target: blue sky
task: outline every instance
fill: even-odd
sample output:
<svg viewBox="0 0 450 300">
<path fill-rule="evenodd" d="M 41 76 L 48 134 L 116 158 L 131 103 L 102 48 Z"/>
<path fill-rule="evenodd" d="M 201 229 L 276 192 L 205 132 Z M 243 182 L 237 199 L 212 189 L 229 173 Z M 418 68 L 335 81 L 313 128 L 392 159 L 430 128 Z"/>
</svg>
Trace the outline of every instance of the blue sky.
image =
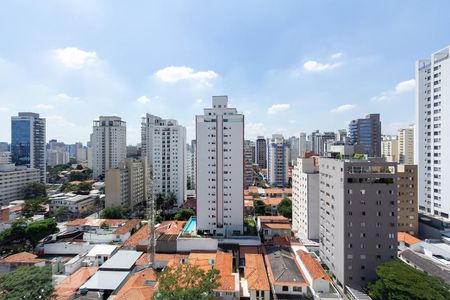
<svg viewBox="0 0 450 300">
<path fill-rule="evenodd" d="M 20 111 L 37 111 L 47 118 L 47 139 L 56 138 L 68 143 L 88 140 L 93 120 L 99 116 L 116 114 L 128 122 L 128 144 L 136 144 L 140 138 L 140 116 L 148 112 L 165 118 L 174 118 L 187 128 L 189 139 L 194 138 L 194 116 L 211 103 L 211 95 L 228 95 L 232 106 L 245 114 L 247 138 L 281 132 L 287 136 L 314 130 L 335 130 L 346 127 L 349 120 L 376 112 L 381 113 L 384 133 L 394 133 L 397 129 L 414 121 L 414 64 L 417 59 L 429 57 L 431 53 L 450 44 L 449 1 L 324 1 L 91 1 L 3 1 L 0 5 L 0 141 L 10 141 L 10 117 Z"/>
</svg>

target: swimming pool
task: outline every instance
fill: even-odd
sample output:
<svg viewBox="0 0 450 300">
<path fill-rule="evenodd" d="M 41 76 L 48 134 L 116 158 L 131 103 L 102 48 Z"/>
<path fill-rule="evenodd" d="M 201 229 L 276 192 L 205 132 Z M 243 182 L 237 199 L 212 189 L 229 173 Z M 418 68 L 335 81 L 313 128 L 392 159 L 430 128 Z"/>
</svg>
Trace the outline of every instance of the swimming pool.
<svg viewBox="0 0 450 300">
<path fill-rule="evenodd" d="M 196 230 L 196 217 L 191 217 L 188 222 L 185 226 L 183 230 L 184 233 L 191 233 Z"/>
</svg>

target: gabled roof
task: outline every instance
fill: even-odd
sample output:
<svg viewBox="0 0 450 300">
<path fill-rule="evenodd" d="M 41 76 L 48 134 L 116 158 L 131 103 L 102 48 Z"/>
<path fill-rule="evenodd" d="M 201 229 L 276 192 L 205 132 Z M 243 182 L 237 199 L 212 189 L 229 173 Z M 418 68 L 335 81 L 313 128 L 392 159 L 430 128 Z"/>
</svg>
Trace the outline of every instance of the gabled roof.
<svg viewBox="0 0 450 300">
<path fill-rule="evenodd" d="M 289 220 L 289 219 L 283 216 L 258 216 L 257 218 L 261 220 L 262 221 L 283 221 L 288 222 Z"/>
<path fill-rule="evenodd" d="M 155 229 L 156 237 L 158 238 L 163 235 L 178 235 L 185 225 L 187 221 L 164 221 Z M 135 247 L 139 245 L 148 245 L 149 229 L 149 225 L 146 225 L 141 228 L 129 238 L 126 240 L 123 246 L 126 247 Z"/>
<path fill-rule="evenodd" d="M 322 267 L 318 261 L 314 259 L 311 255 L 306 252 L 302 250 L 298 250 L 297 253 L 311 276 L 314 279 L 321 279 L 326 280 L 331 282 L 331 279 Z"/>
<path fill-rule="evenodd" d="M 274 230 L 289 230 L 291 229 L 291 225 L 288 223 L 263 223 L 262 226 L 264 228 L 266 228 Z"/>
<path fill-rule="evenodd" d="M 214 268 L 220 271 L 220 277 L 219 281 L 220 285 L 215 291 L 236 291 L 235 281 L 235 277 L 232 273 L 233 261 L 233 257 L 231 253 L 225 252 L 217 252 Z"/>
<path fill-rule="evenodd" d="M 157 276 L 156 272 L 152 269 L 147 268 L 133 274 L 125 283 L 120 289 L 117 294 L 115 298 L 118 299 L 124 299 L 143 300 L 152 299 L 157 283 Z M 154 285 L 147 284 L 152 282 Z"/>
<path fill-rule="evenodd" d="M 70 299 L 71 296 L 75 294 L 75 292 L 99 269 L 96 267 L 82 267 L 74 273 L 63 280 L 55 286 L 54 293 L 54 300 L 63 300 Z"/>
<path fill-rule="evenodd" d="M 303 274 L 293 255 L 288 248 L 275 246 L 273 247 L 266 247 L 265 250 L 265 255 L 264 255 L 269 275 L 270 282 L 274 285 L 281 285 L 300 286 L 309 285 Z"/>
<path fill-rule="evenodd" d="M 403 242 L 410 245 L 416 244 L 422 242 L 422 241 L 409 234 L 405 232 L 398 232 L 397 236 L 398 242 Z"/>
<path fill-rule="evenodd" d="M 245 254 L 245 260 L 246 264 L 244 272 L 244 276 L 247 280 L 248 288 L 251 290 L 262 290 L 266 291 L 270 290 L 270 286 L 268 277 L 266 269 L 264 263 L 263 256 L 260 254 Z"/>
<path fill-rule="evenodd" d="M 38 256 L 28 252 L 22 252 L 14 254 L 13 254 L 7 257 L 2 260 L 0 260 L 1 263 L 12 263 L 27 264 L 31 264 L 38 263 L 44 261 L 43 259 L 39 259 L 37 258 Z"/>
</svg>

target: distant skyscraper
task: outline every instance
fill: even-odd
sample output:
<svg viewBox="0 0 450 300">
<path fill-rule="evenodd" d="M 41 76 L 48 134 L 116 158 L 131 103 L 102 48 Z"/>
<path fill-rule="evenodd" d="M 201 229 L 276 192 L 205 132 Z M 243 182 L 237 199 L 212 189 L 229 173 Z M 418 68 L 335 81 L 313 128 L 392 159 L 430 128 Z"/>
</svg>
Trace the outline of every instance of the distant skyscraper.
<svg viewBox="0 0 450 300">
<path fill-rule="evenodd" d="M 293 136 L 289 138 L 289 142 L 290 158 L 290 164 L 292 165 L 296 164 L 297 160 L 297 159 L 299 156 L 299 137 L 298 137 Z"/>
<path fill-rule="evenodd" d="M 450 217 L 450 102 L 450 47 L 447 47 L 432 54 L 430 59 L 419 60 L 416 64 L 416 105 L 417 153 L 419 197 L 419 208 L 423 211 L 446 218 Z"/>
<path fill-rule="evenodd" d="M 302 132 L 299 135 L 299 157 L 304 157 L 305 152 L 308 151 L 307 140 L 307 138 L 306 133 Z"/>
<path fill-rule="evenodd" d="M 288 185 L 288 167 L 289 163 L 288 158 L 289 150 L 288 145 L 284 138 L 281 134 L 273 134 L 268 145 L 268 170 L 267 174 L 269 183 L 275 186 L 284 187 Z"/>
<path fill-rule="evenodd" d="M 336 277 L 341 286 L 363 286 L 368 281 L 376 279 L 376 267 L 386 261 L 397 259 L 397 184 L 396 163 L 385 162 L 384 159 L 378 158 L 367 160 L 349 160 L 326 158 L 320 158 L 320 256 L 322 260 Z"/>
<path fill-rule="evenodd" d="M 17 165 L 24 165 L 33 168 L 40 170 L 40 179 L 44 184 L 46 181 L 46 120 L 39 117 L 39 113 L 21 112 L 16 116 L 11 117 L 11 162 Z"/>
<path fill-rule="evenodd" d="M 405 128 L 399 129 L 398 143 L 399 157 L 399 161 L 397 161 L 401 164 L 411 165 L 415 163 L 414 160 L 414 126 L 412 125 L 407 128 Z"/>
<path fill-rule="evenodd" d="M 93 122 L 92 146 L 92 157 L 93 177 L 96 179 L 103 178 L 108 169 L 118 167 L 120 163 L 124 161 L 126 157 L 126 122 L 121 120 L 121 118 L 116 116 L 100 116 L 99 119 Z"/>
<path fill-rule="evenodd" d="M 345 129 L 341 129 L 339 130 L 338 131 L 338 132 L 336 136 L 336 140 L 337 142 L 341 142 L 346 143 L 347 139 L 347 130 Z"/>
<path fill-rule="evenodd" d="M 245 140 L 244 143 L 244 189 L 246 189 L 253 184 L 253 162 L 254 144 L 249 140 Z"/>
<path fill-rule="evenodd" d="M 381 157 L 381 123 L 379 114 L 369 114 L 364 118 L 351 121 L 349 125 L 348 136 L 349 142 L 352 144 L 358 144 L 363 145 L 365 149 L 364 154 L 366 154 L 370 157 Z"/>
<path fill-rule="evenodd" d="M 172 119 L 164 119 L 150 114 L 146 114 L 141 123 L 142 143 L 142 155 L 147 157 L 150 168 L 153 173 L 153 191 L 155 194 L 160 192 L 165 194 L 174 193 L 177 198 L 177 205 L 181 207 L 186 197 L 187 180 L 186 171 L 186 130 L 184 126 L 179 125 L 177 121 Z"/>
<path fill-rule="evenodd" d="M 6 142 L 0 142 L 0 153 L 3 152 L 9 152 L 10 150 L 10 145 Z"/>
<path fill-rule="evenodd" d="M 382 136 L 381 147 L 381 156 L 386 158 L 387 161 L 394 162 L 398 162 L 399 158 L 399 145 L 398 136 L 384 135 Z"/>
<path fill-rule="evenodd" d="M 212 108 L 204 108 L 204 115 L 196 115 L 196 122 L 197 152 L 198 157 L 197 162 L 197 229 L 213 234 L 224 235 L 241 234 L 243 230 L 243 186 L 244 146 L 244 115 L 238 113 L 235 108 L 228 108 L 228 96 L 214 96 L 212 102 Z"/>
<path fill-rule="evenodd" d="M 266 139 L 262 136 L 258 136 L 256 142 L 256 162 L 261 169 L 266 169 L 267 167 L 267 148 Z"/>
</svg>

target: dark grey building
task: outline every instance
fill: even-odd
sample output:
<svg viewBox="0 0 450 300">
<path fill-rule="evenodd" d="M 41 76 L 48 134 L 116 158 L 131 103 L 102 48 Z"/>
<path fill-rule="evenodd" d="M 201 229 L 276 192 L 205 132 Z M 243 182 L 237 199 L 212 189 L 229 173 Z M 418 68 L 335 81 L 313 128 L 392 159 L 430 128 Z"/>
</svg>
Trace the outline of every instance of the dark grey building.
<svg viewBox="0 0 450 300">
<path fill-rule="evenodd" d="M 358 144 L 363 145 L 365 149 L 363 154 L 367 154 L 370 157 L 381 157 L 381 127 L 380 114 L 368 114 L 365 118 L 353 120 L 350 122 L 348 132 L 348 142 L 351 144 Z"/>
<path fill-rule="evenodd" d="M 21 165 L 37 169 L 40 171 L 40 179 L 44 184 L 46 181 L 46 122 L 45 118 L 40 118 L 38 113 L 25 112 L 21 112 L 16 116 L 11 116 L 11 162 L 17 165 Z"/>
<path fill-rule="evenodd" d="M 266 139 L 262 136 L 258 136 L 256 142 L 256 164 L 258 164 L 259 168 L 264 169 L 268 168 L 267 167 L 267 146 Z"/>
<path fill-rule="evenodd" d="M 342 286 L 361 287 L 367 282 L 376 278 L 375 269 L 380 263 L 397 258 L 397 164 L 378 158 L 367 160 L 345 160 L 329 158 L 321 158 L 320 163 L 320 257 L 333 273 Z"/>
</svg>

